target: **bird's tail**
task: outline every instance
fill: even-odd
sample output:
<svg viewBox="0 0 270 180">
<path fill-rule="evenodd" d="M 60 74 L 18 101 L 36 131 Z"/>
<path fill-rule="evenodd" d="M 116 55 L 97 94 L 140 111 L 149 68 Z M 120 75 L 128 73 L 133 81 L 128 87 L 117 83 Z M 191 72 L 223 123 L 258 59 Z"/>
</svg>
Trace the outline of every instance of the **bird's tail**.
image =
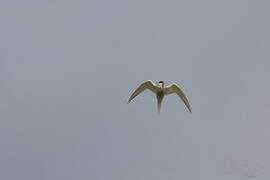
<svg viewBox="0 0 270 180">
<path fill-rule="evenodd" d="M 158 101 L 158 105 L 157 103 L 158 108 L 158 112 L 160 112 L 161 108 L 161 101 Z"/>
<path fill-rule="evenodd" d="M 157 96 L 157 105 L 158 111 L 159 113 L 161 109 L 161 105 L 163 97 L 164 96 Z"/>
</svg>

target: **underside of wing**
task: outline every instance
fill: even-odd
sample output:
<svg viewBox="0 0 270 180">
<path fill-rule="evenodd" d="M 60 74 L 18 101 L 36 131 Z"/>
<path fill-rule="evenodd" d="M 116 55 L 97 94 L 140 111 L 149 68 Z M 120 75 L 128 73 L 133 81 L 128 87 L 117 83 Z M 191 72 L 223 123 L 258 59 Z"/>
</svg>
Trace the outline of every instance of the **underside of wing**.
<svg viewBox="0 0 270 180">
<path fill-rule="evenodd" d="M 128 101 L 129 102 L 133 99 L 139 94 L 146 89 L 148 89 L 152 91 L 153 92 L 157 91 L 156 90 L 156 88 L 152 81 L 148 80 L 149 81 L 146 81 L 139 86 L 134 92 L 131 96 Z"/>
<path fill-rule="evenodd" d="M 185 95 L 183 91 L 181 90 L 179 86 L 174 83 L 174 84 L 171 85 L 167 87 L 165 91 L 165 95 L 170 95 L 168 94 L 176 93 L 182 100 L 190 112 L 191 112 L 191 107 L 188 100 Z"/>
</svg>

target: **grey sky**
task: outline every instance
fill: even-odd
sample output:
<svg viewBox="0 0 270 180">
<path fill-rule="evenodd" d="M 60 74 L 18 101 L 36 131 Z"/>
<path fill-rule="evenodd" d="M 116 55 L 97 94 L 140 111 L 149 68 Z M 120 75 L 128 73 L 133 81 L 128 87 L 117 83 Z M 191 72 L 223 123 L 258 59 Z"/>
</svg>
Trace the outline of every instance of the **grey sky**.
<svg viewBox="0 0 270 180">
<path fill-rule="evenodd" d="M 269 112 L 270 42 L 269 1 L 233 0 L 222 1 L 210 0 L 186 0 L 180 1 L 140 0 L 133 1 L 85 0 L 72 1 L 54 0 L 47 1 L 19 0 L 9 1 L 5 0 L 0 2 L 0 145 L 0 179 L 11 180 L 18 179 L 67 180 L 80 179 L 103 180 L 177 180 L 181 179 L 212 180 L 243 180 L 249 179 L 268 180 L 270 176 Z M 128 105 L 127 100 L 134 89 L 143 81 L 148 79 L 155 81 L 163 80 L 169 83 L 175 82 L 181 86 L 190 101 L 193 111 L 191 115 L 176 95 L 165 97 L 160 115 L 157 113 L 156 102 L 152 93 L 146 91 Z"/>
</svg>

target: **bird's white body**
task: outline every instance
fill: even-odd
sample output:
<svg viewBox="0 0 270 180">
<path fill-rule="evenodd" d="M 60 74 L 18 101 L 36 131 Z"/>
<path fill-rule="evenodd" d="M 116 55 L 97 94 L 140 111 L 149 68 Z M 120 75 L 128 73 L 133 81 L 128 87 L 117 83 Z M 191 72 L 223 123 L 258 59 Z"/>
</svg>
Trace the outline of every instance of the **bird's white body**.
<svg viewBox="0 0 270 180">
<path fill-rule="evenodd" d="M 152 81 L 148 80 L 141 84 L 134 92 L 131 96 L 128 101 L 129 102 L 133 99 L 139 94 L 146 89 L 148 89 L 152 91 L 152 92 L 156 94 L 158 110 L 160 113 L 161 105 L 162 101 L 165 95 L 169 95 L 170 94 L 175 93 L 182 99 L 184 103 L 187 107 L 190 112 L 191 112 L 191 108 L 187 98 L 186 97 L 183 92 L 178 85 L 174 83 L 169 86 L 165 87 L 165 83 L 162 81 L 158 81 L 160 82 L 156 85 L 154 85 Z"/>
</svg>

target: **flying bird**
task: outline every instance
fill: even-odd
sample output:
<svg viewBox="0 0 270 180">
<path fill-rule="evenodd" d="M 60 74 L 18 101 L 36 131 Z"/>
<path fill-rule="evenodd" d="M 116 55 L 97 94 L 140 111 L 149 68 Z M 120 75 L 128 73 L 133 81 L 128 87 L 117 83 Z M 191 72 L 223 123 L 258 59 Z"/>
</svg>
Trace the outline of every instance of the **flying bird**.
<svg viewBox="0 0 270 180">
<path fill-rule="evenodd" d="M 158 111 L 160 112 L 161 106 L 162 101 L 165 95 L 170 95 L 168 94 L 176 93 L 182 100 L 190 112 L 191 112 L 191 108 L 187 98 L 186 97 L 183 92 L 178 85 L 174 83 L 168 86 L 165 86 L 165 82 L 160 80 L 156 86 L 151 80 L 146 80 L 148 81 L 143 82 L 133 93 L 130 98 L 129 97 L 128 103 L 133 99 L 139 94 L 146 89 L 148 89 L 154 93 L 156 94 Z"/>
</svg>

